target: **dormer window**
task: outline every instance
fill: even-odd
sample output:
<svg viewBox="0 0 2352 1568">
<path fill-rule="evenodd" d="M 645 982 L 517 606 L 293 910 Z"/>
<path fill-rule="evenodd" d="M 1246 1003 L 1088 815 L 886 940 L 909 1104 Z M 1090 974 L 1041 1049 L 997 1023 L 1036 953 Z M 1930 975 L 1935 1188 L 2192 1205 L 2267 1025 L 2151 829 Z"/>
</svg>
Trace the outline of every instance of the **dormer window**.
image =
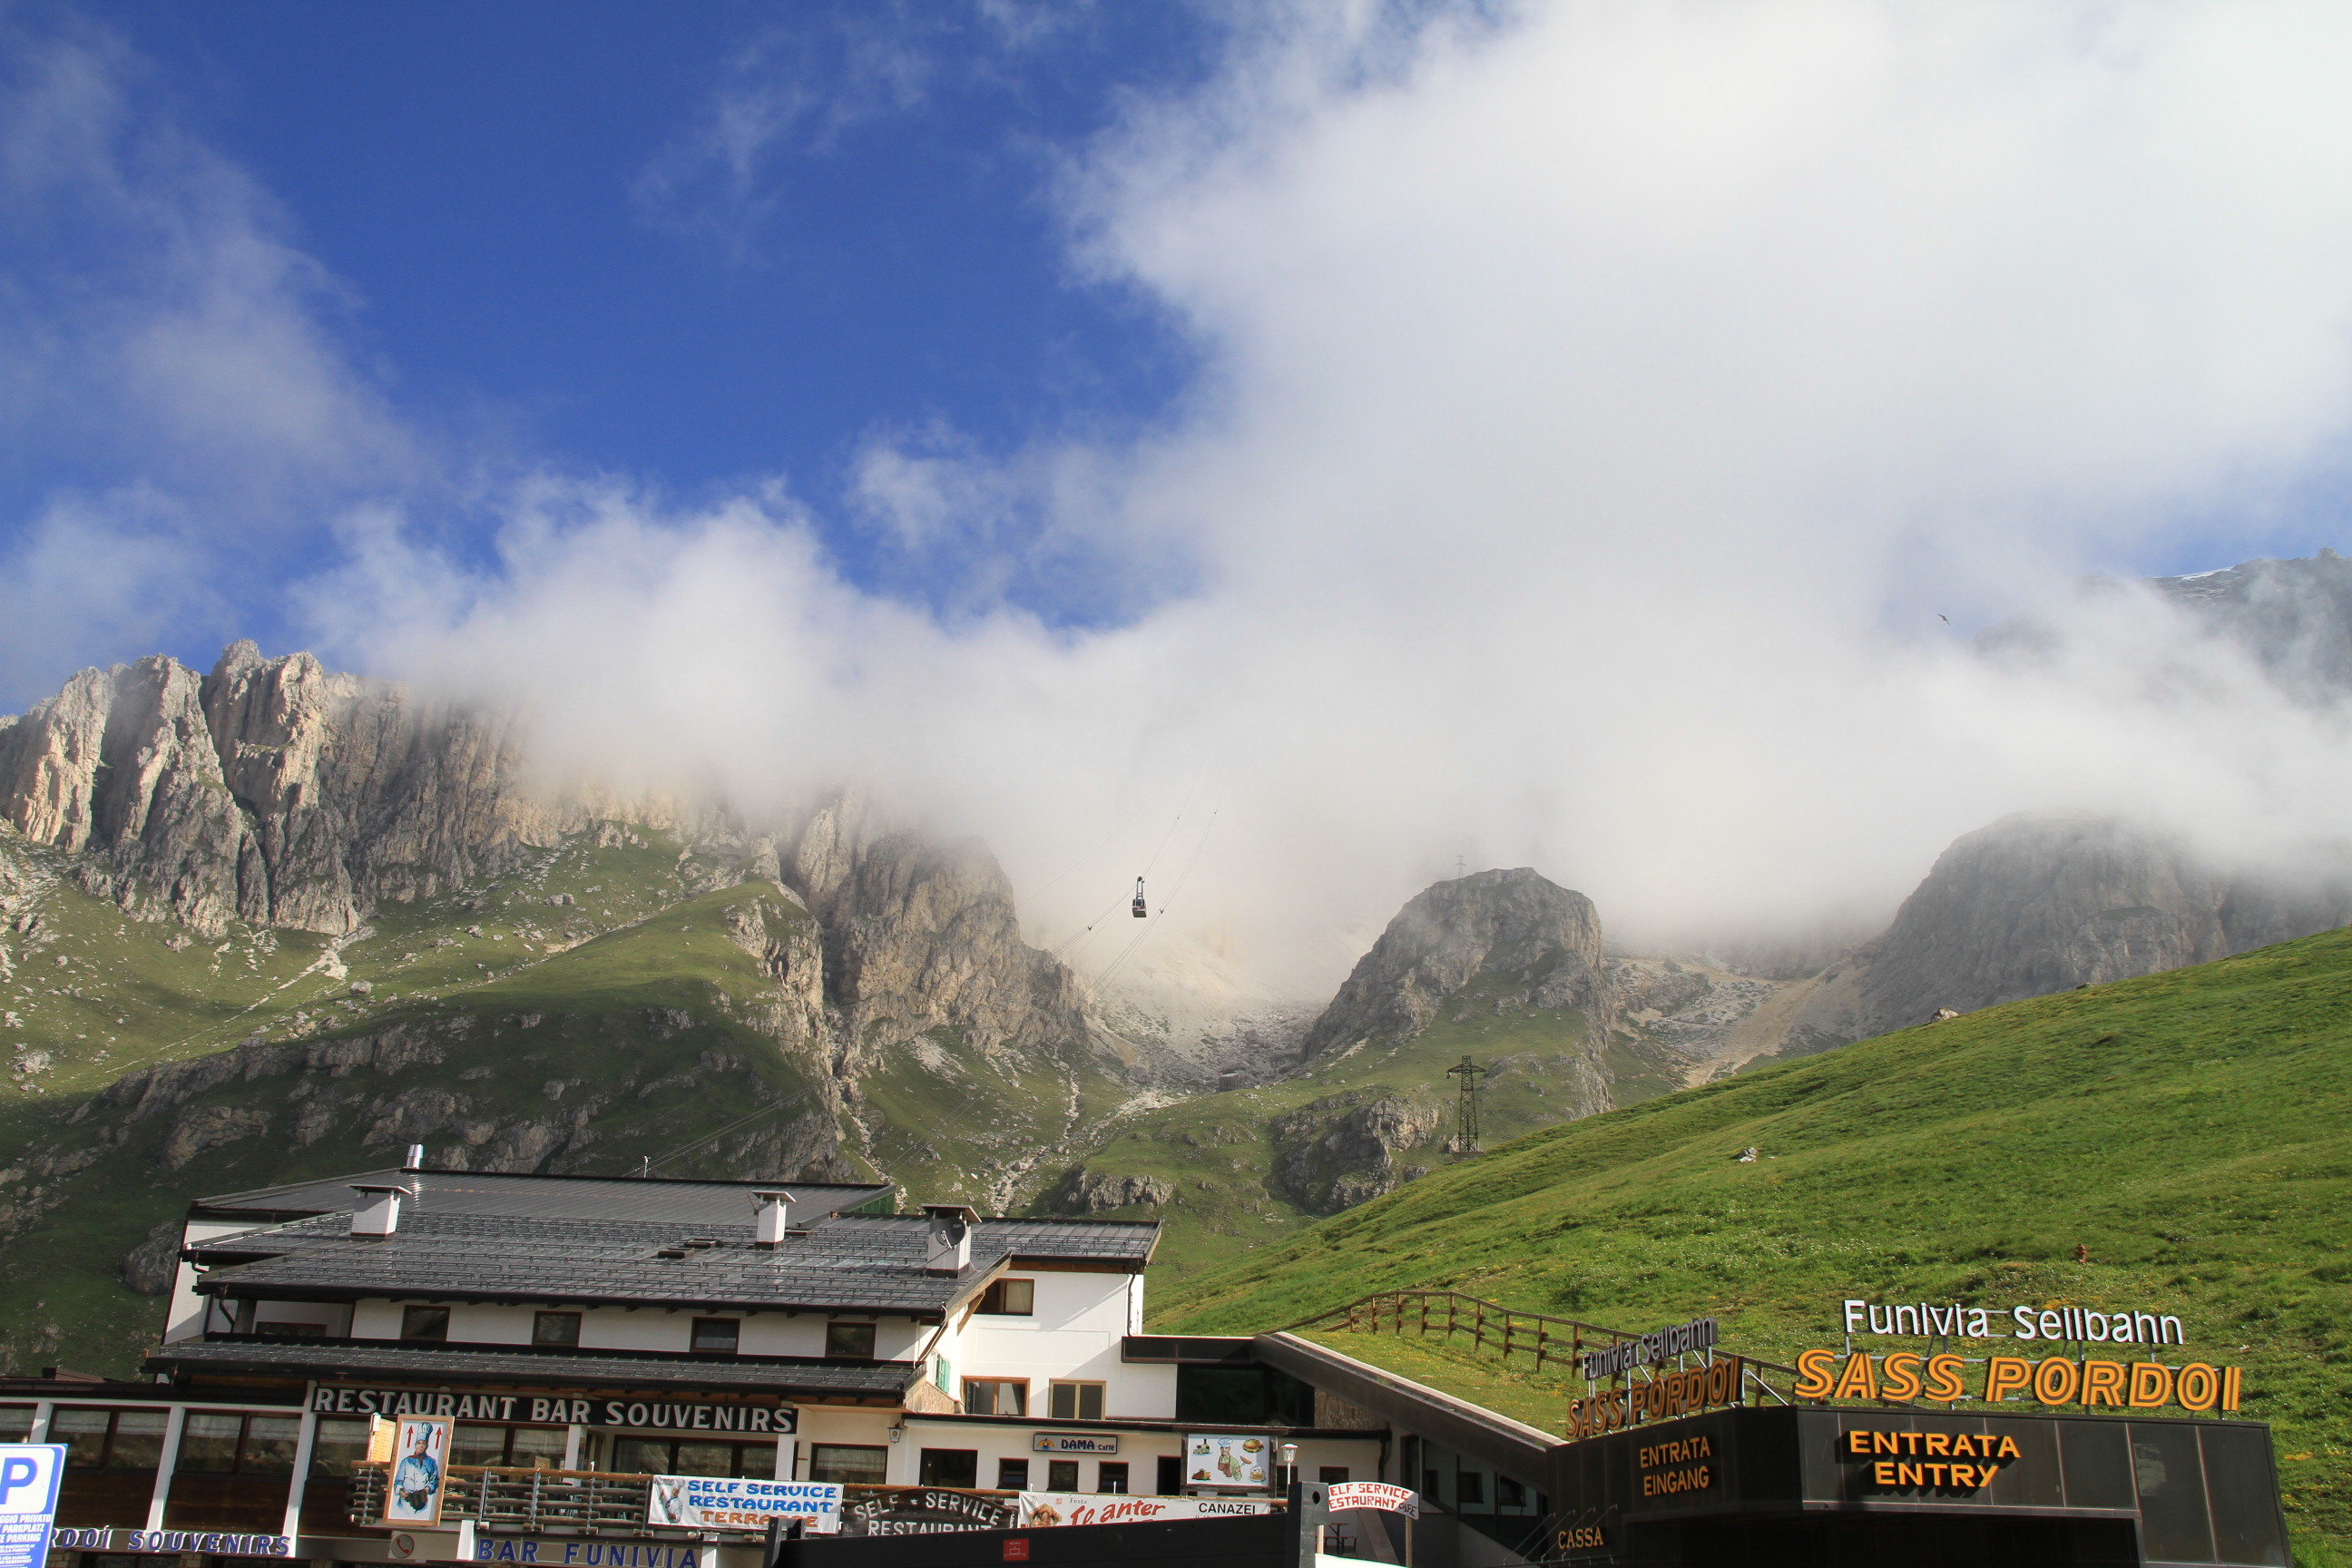
<svg viewBox="0 0 2352 1568">
<path fill-rule="evenodd" d="M 446 1307 L 426 1306 L 410 1306 L 403 1310 L 401 1338 L 405 1341 L 445 1342 L 447 1338 L 449 1310 Z"/>
<path fill-rule="evenodd" d="M 532 1342 L 540 1346 L 576 1347 L 580 1342 L 582 1313 L 570 1311 L 541 1311 L 534 1314 Z"/>
<path fill-rule="evenodd" d="M 739 1349 L 740 1321 L 730 1318 L 697 1318 L 692 1322 L 692 1349 L 697 1352 L 735 1354 Z"/>
<path fill-rule="evenodd" d="M 982 1314 L 1024 1316 L 1034 1315 L 1034 1280 L 1027 1279 L 1000 1279 L 987 1287 L 982 1294 L 977 1310 Z"/>
<path fill-rule="evenodd" d="M 874 1359 L 876 1345 L 876 1325 L 871 1322 L 834 1321 L 827 1324 L 824 1353 L 827 1358 Z"/>
</svg>

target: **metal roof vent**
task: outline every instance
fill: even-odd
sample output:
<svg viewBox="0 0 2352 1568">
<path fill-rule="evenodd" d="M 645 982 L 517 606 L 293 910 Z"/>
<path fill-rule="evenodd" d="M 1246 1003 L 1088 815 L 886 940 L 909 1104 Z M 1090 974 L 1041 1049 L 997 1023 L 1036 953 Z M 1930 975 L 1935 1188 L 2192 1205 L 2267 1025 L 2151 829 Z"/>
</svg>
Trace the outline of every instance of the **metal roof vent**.
<svg viewBox="0 0 2352 1568">
<path fill-rule="evenodd" d="M 755 1190 L 751 1195 L 755 1212 L 755 1246 L 763 1249 L 772 1249 L 782 1244 L 790 1227 L 791 1209 L 795 1200 L 790 1192 L 782 1190 Z"/>
<path fill-rule="evenodd" d="M 925 1269 L 927 1273 L 959 1274 L 971 1266 L 971 1233 L 979 1219 L 975 1210 L 961 1205 L 925 1205 L 924 1210 L 928 1222 Z"/>
<path fill-rule="evenodd" d="M 379 1241 L 390 1238 L 398 1232 L 402 1199 L 415 1195 L 415 1188 L 408 1185 L 365 1184 L 352 1184 L 352 1190 L 361 1195 L 351 1218 L 350 1236 L 354 1239 Z"/>
</svg>

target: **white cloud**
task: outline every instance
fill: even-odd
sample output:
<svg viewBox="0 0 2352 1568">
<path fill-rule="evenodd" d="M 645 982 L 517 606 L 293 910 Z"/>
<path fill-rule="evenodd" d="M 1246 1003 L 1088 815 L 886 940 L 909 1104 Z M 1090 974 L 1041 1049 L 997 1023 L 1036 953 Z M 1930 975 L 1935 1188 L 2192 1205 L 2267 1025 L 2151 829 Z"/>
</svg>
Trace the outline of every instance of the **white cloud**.
<svg viewBox="0 0 2352 1568">
<path fill-rule="evenodd" d="M 846 503 L 926 584 L 951 566 L 963 589 L 917 604 L 848 586 L 784 487 L 683 507 L 626 479 L 545 476 L 505 496 L 494 561 L 435 547 L 435 499 L 402 476 L 370 396 L 333 354 L 332 306 L 254 199 L 133 199 L 214 238 L 146 279 L 114 357 L 183 387 L 230 388 L 269 461 L 347 474 L 388 462 L 381 502 L 342 513 L 343 563 L 302 595 L 326 650 L 438 687 L 530 703 L 550 762 L 639 781 L 717 782 L 749 805 L 857 778 L 1001 849 L 1043 931 L 1066 935 L 1147 866 L 1180 925 L 1215 925 L 1287 985 L 1327 984 L 1349 956 L 1328 933 L 1371 924 L 1453 864 L 1530 864 L 1595 896 L 1613 927 L 1639 933 L 1881 918 L 1949 837 L 2014 808 L 2091 805 L 2189 825 L 2233 853 L 2341 826 L 2339 719 L 2286 704 L 2245 667 L 2130 595 L 2072 611 L 2084 633 L 2037 670 L 1986 664 L 1937 629 L 2047 595 L 2084 568 L 2163 548 L 2216 516 L 2261 516 L 2339 460 L 2352 385 L 2352 14 L 2338 8 L 1786 5 L 1538 6 L 1503 24 L 1398 26 L 1386 12 L 1307 7 L 1247 34 L 1205 91 L 1148 107 L 1076 162 L 1066 194 L 1084 264 L 1156 298 L 1194 335 L 1208 368 L 1167 426 L 1139 440 L 1039 442 L 995 458 L 941 431 L 876 437 Z M 697 164 L 724 184 L 815 123 L 787 101 L 712 130 Z M 108 387 L 194 453 L 235 441 L 112 371 Z M 1108 629 L 1055 629 L 1006 605 L 1100 597 Z M 110 153 L 79 178 L 142 192 L 133 159 Z"/>
<path fill-rule="evenodd" d="M 1127 447 L 1033 451 L 992 468 L 946 440 L 875 448 L 861 498 L 908 548 L 968 547 L 983 604 L 1006 576 L 991 521 L 1029 507 L 1082 558 L 1154 562 L 1184 589 L 1118 630 L 1053 635 L 1010 610 L 940 624 L 843 587 L 793 519 L 750 502 L 685 518 L 606 492 L 573 529 L 535 533 L 454 630 L 377 644 L 400 664 L 517 670 L 557 732 L 724 766 L 749 791 L 866 774 L 950 824 L 984 830 L 1033 887 L 1110 841 L 1034 910 L 1041 930 L 1070 929 L 1148 859 L 1182 799 L 1221 801 L 1180 912 L 1236 931 L 1304 985 L 1331 978 L 1329 928 L 1373 921 L 1454 862 L 1532 864 L 1595 895 L 1610 921 L 1638 931 L 1882 917 L 1948 837 L 2012 808 L 2086 804 L 2232 827 L 2233 841 L 2339 825 L 2328 784 L 2349 760 L 2331 720 L 2288 708 L 2226 658 L 2197 655 L 2202 696 L 2117 684 L 2180 633 L 2147 605 L 2102 610 L 2105 652 L 2032 675 L 1998 670 L 1919 630 L 1932 610 L 1976 617 L 2310 476 L 2345 435 L 2352 316 L 2352 14 L 2332 7 L 1905 7 L 1851 5 L 1533 7 L 1509 26 L 1395 29 L 1376 14 L 1320 12 L 1250 37 L 1208 92 L 1147 109 L 1087 159 L 1070 187 L 1087 262 L 1165 300 L 1208 350 L 1210 373 L 1176 427 Z M 1184 826 L 1156 875 L 1196 854 Z"/>
</svg>

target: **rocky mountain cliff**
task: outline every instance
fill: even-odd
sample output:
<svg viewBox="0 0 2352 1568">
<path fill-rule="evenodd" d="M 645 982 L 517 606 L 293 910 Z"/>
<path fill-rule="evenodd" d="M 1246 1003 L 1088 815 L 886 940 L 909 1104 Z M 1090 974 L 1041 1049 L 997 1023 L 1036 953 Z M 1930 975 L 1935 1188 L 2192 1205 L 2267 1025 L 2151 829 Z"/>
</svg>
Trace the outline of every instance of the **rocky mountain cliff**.
<svg viewBox="0 0 2352 1568">
<path fill-rule="evenodd" d="M 1524 868 L 1486 871 L 1431 886 L 1402 909 L 1303 1037 L 1302 1049 L 1309 1058 L 1343 1043 L 1407 1039 L 1420 1033 L 1467 986 L 1485 981 L 1480 1004 L 1496 1011 L 1578 1009 L 1600 1021 L 1612 1011 L 1598 916 L 1590 900 Z"/>
<path fill-rule="evenodd" d="M 1445 1071 L 1469 1054 L 1486 1072 L 1480 1117 L 1487 1143 L 1611 1108 L 1619 1101 L 1678 1086 L 1690 1063 L 1681 1054 L 1613 1034 L 1619 1005 L 1604 963 L 1600 921 L 1589 900 L 1525 868 L 1487 871 L 1431 887 L 1407 903 L 1306 1032 L 1306 1057 L 1289 1073 L 1269 1073 L 1231 1091 L 1136 1110 L 1104 1128 L 1096 1148 L 1050 1186 L 1045 1200 L 1067 1213 L 1150 1204 L 1171 1228 L 1162 1267 L 1178 1275 L 1255 1246 L 1285 1228 L 1377 1197 L 1454 1158 L 1454 1085 Z"/>
<path fill-rule="evenodd" d="M 0 721 L 0 1025 L 11 1093 L 0 1102 L 0 1237 L 14 1255 L 46 1258 L 24 1300 L 0 1279 L 0 1322 L 39 1324 L 32 1341 L 0 1326 L 0 1366 L 56 1356 L 76 1333 L 136 1334 L 146 1319 L 123 1304 L 115 1265 L 157 1219 L 194 1194 L 375 1163 L 410 1141 L 451 1168 L 709 1171 L 739 1175 L 886 1174 L 920 1194 L 991 1204 L 1134 1092 L 1134 1068 L 1093 1031 L 1070 972 L 1021 941 L 1011 885 L 983 845 L 931 838 L 850 795 L 765 809 L 548 795 L 528 773 L 516 718 L 425 701 L 397 686 L 328 671 L 306 654 L 267 661 L 241 642 L 204 678 L 164 657 L 79 675 L 22 718 Z"/>
<path fill-rule="evenodd" d="M 1884 934 L 1825 973 L 1829 984 L 1808 1008 L 1808 1019 L 1832 1037 L 1862 1037 L 1928 1021 L 1941 1009 L 1957 1012 L 2198 963 L 2346 924 L 2352 915 L 2352 868 L 2314 863 L 2302 874 L 2228 872 L 2212 868 L 2179 841 L 2097 816 L 2023 814 L 1965 835 L 1944 852 Z"/>
</svg>

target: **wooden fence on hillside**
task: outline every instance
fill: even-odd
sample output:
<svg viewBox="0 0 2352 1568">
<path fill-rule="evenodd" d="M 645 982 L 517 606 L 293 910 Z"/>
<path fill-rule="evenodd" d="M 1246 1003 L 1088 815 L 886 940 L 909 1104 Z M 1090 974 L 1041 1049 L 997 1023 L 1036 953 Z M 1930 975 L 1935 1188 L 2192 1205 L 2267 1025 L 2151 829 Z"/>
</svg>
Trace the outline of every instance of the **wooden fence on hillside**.
<svg viewBox="0 0 2352 1568">
<path fill-rule="evenodd" d="M 1377 1293 L 1285 1326 L 1281 1332 L 1304 1329 L 1372 1333 L 1472 1334 L 1475 1350 L 1497 1353 L 1507 1368 L 1514 1354 L 1531 1354 L 1535 1370 L 1565 1362 L 1571 1369 L 1587 1350 L 1604 1349 L 1643 1336 L 1575 1320 L 1507 1307 L 1455 1291 L 1414 1289 Z M 1765 1380 L 1766 1372 L 1794 1379 L 1796 1368 L 1744 1356 L 1745 1380 L 1759 1405 L 1767 1396 L 1784 1405 L 1790 1400 Z M 1644 1363 L 1633 1370 L 1646 1382 L 1664 1369 Z"/>
</svg>

